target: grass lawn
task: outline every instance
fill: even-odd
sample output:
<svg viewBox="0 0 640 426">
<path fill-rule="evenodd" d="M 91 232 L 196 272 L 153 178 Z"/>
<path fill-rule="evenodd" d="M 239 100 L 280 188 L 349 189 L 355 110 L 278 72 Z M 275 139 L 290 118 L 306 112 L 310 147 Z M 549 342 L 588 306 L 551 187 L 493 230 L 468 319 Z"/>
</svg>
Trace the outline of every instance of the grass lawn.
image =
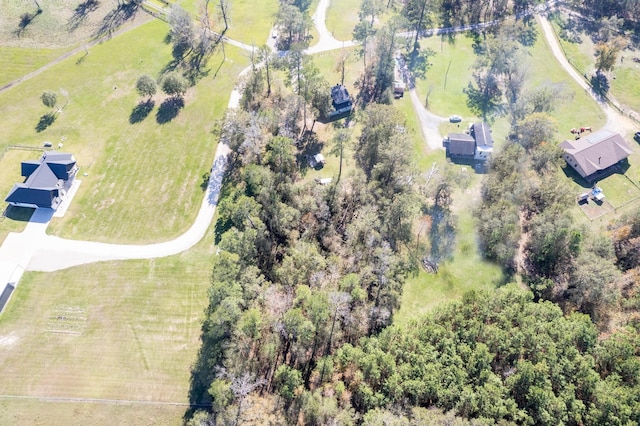
<svg viewBox="0 0 640 426">
<path fill-rule="evenodd" d="M 632 201 L 640 197 L 640 188 L 632 181 L 624 175 L 618 174 L 613 174 L 605 179 L 597 183 L 597 184 L 603 191 L 608 202 L 615 208 L 619 208 Z"/>
<path fill-rule="evenodd" d="M 94 8 L 83 8 L 84 0 L 53 0 L 39 1 L 41 8 L 41 13 L 37 14 L 36 2 L 29 0 L 0 0 L 0 45 L 7 46 L 37 48 L 58 48 L 76 46 L 94 37 L 100 33 L 105 34 L 108 29 L 117 30 L 123 22 L 141 22 L 152 18 L 139 9 L 135 14 L 126 16 L 123 9 L 117 10 L 118 5 L 117 1 L 99 1 Z M 32 19 L 28 24 L 21 29 L 21 18 L 23 14 L 29 14 Z"/>
<path fill-rule="evenodd" d="M 474 115 L 466 105 L 467 98 L 463 91 L 471 79 L 472 73 L 471 67 L 476 58 L 472 47 L 473 39 L 462 34 L 458 34 L 451 42 L 436 36 L 421 39 L 420 44 L 422 49 L 430 48 L 435 52 L 435 56 L 430 58 L 431 65 L 427 72 L 425 79 L 417 81 L 417 90 L 420 99 L 425 102 L 428 95 L 428 109 L 436 114 L 445 117 L 454 114 L 462 116 L 464 120 L 474 120 Z"/>
<path fill-rule="evenodd" d="M 620 53 L 614 69 L 609 75 L 610 93 L 617 101 L 635 111 L 640 113 L 640 64 L 631 59 L 640 59 L 640 55 L 634 50 L 625 50 Z M 576 41 L 574 42 L 559 37 L 560 43 L 569 61 L 581 74 L 592 75 L 595 71 L 595 46 L 589 34 L 582 32 L 575 32 Z M 556 14 L 552 20 L 553 27 L 557 34 L 560 34 L 563 24 L 562 19 L 567 16 Z"/>
<path fill-rule="evenodd" d="M 82 402 L 46 401 L 36 399 L 30 400 L 0 397 L 0 419 L 3 423 L 16 425 L 27 424 L 32 425 L 71 424 L 100 425 L 161 425 L 171 426 L 181 424 L 184 411 L 184 407 L 171 405 L 127 404 Z"/>
<path fill-rule="evenodd" d="M 39 68 L 55 59 L 65 53 L 66 49 L 35 49 L 12 47 L 0 47 L 0 64 L 2 67 L 2 73 L 0 73 L 0 87 Z"/>
<path fill-rule="evenodd" d="M 229 17 L 229 28 L 225 36 L 231 39 L 259 47 L 265 44 L 270 34 L 270 30 L 274 23 L 279 4 L 277 0 L 262 0 L 258 1 L 248 0 L 230 0 Z M 218 1 L 212 1 L 210 6 L 211 16 L 214 22 L 213 29 L 224 29 L 224 22 L 221 15 Z M 200 13 L 201 0 L 185 0 L 181 1 L 173 1 L 196 16 Z"/>
<path fill-rule="evenodd" d="M 170 108 L 165 115 L 158 112 L 165 96 L 156 94 L 154 109 L 147 115 L 134 116 L 133 112 L 140 99 L 134 89 L 136 78 L 144 73 L 157 77 L 170 60 L 170 46 L 163 42 L 169 27 L 163 22 L 155 20 L 91 49 L 88 55 L 81 54 L 70 58 L 34 78 L 0 94 L 0 113 L 4 118 L 0 124 L 4 137 L 0 145 L 17 144 L 41 146 L 43 141 L 64 142 L 64 150 L 74 154 L 80 167 L 80 178 L 83 182 L 66 216 L 51 223 L 49 232 L 70 238 L 122 242 L 147 242 L 163 240 L 184 232 L 195 218 L 202 196 L 202 176 L 210 169 L 217 141 L 211 132 L 216 122 L 224 113 L 235 78 L 248 61 L 244 54 L 231 46 L 226 47 L 227 59 L 223 64 L 221 54 L 211 57 L 209 73 L 185 94 L 185 105 L 172 120 Z M 40 117 L 48 111 L 38 98 L 44 90 L 57 90 L 60 105 L 67 102 L 62 90 L 69 94 L 67 105 L 51 126 L 40 132 L 35 128 Z"/>
<path fill-rule="evenodd" d="M 187 403 L 191 364 L 195 361 L 200 344 L 199 340 L 201 320 L 206 306 L 210 272 L 210 260 L 213 253 L 213 229 L 202 242 L 188 252 L 167 258 L 152 260 L 100 263 L 68 269 L 54 273 L 26 273 L 0 318 L 0 365 L 4 378 L 0 383 L 0 394 L 51 397 L 86 398 Z M 118 406 L 95 404 L 47 403 L 49 419 L 54 418 L 56 424 L 77 424 L 92 419 L 98 424 L 177 424 L 186 407 L 145 406 L 133 405 Z M 0 398 L 0 424 L 31 424 L 42 422 L 43 405 L 26 402 Z M 11 418 L 24 419 L 18 422 L 8 422 Z"/>
<path fill-rule="evenodd" d="M 353 30 L 355 26 L 359 21 L 358 13 L 360 8 L 361 0 L 332 0 L 327 11 L 326 27 L 333 35 L 338 40 L 348 41 L 353 39 Z"/>
<path fill-rule="evenodd" d="M 470 37 L 460 34 L 450 43 L 438 37 L 432 37 L 421 40 L 421 46 L 430 48 L 436 52 L 425 80 L 419 80 L 417 89 L 422 100 L 429 94 L 429 109 L 439 115 L 446 117 L 452 114 L 461 115 L 464 120 L 473 120 L 473 114 L 466 105 L 467 98 L 463 91 L 472 77 L 472 66 L 476 58 L 472 46 L 473 41 Z M 558 123 L 561 132 L 577 126 L 588 125 L 598 128 L 605 123 L 605 116 L 595 101 L 570 78 L 555 60 L 549 60 L 552 56 L 539 29 L 536 43 L 527 50 L 528 80 L 525 87 L 531 88 L 547 84 L 563 83 L 569 93 L 573 94 L 569 99 L 559 102 L 552 114 Z M 506 134 L 508 123 L 503 125 Z"/>
<path fill-rule="evenodd" d="M 505 278 L 500 267 L 484 260 L 480 255 L 476 239 L 475 228 L 475 220 L 472 215 L 473 209 L 479 202 L 479 188 L 481 179 L 481 175 L 473 175 L 471 186 L 465 190 L 460 189 L 455 191 L 453 210 L 457 218 L 456 246 L 452 259 L 440 263 L 438 274 L 429 274 L 422 270 L 416 275 L 409 278 L 404 285 L 400 310 L 394 315 L 394 323 L 403 325 L 422 314 L 430 311 L 441 303 L 451 300 L 459 299 L 464 293 L 470 290 L 490 290 L 495 288 L 503 282 Z M 468 172 L 472 173 L 471 168 L 467 167 Z"/>
</svg>

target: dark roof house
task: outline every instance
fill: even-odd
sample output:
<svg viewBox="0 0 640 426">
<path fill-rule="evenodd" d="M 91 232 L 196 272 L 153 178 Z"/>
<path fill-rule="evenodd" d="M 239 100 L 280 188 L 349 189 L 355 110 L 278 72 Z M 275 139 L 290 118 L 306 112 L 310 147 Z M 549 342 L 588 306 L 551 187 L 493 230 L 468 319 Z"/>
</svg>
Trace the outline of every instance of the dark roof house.
<svg viewBox="0 0 640 426">
<path fill-rule="evenodd" d="M 70 188 L 78 169 L 76 162 L 72 154 L 55 152 L 45 152 L 39 161 L 24 161 L 21 166 L 22 176 L 26 178 L 24 183 L 15 184 L 5 200 L 11 205 L 35 208 L 41 207 L 48 208 L 57 208 L 66 192 Z"/>
<path fill-rule="evenodd" d="M 484 161 L 489 159 L 493 150 L 493 142 L 490 128 L 488 124 L 483 122 L 471 124 L 468 133 L 463 134 L 457 133 L 450 133 L 443 141 L 443 146 L 446 148 L 447 156 L 467 159 L 471 159 Z"/>
<path fill-rule="evenodd" d="M 568 164 L 580 174 L 580 176 L 590 181 L 594 180 L 598 176 L 607 171 L 610 167 L 615 165 L 626 159 L 632 152 L 631 148 L 624 140 L 621 135 L 607 129 L 603 129 L 576 140 L 566 140 L 559 145 L 564 151 L 563 157 Z"/>
<path fill-rule="evenodd" d="M 449 155 L 466 156 L 475 156 L 475 139 L 468 134 L 449 133 L 448 138 L 447 137 L 448 143 L 447 151 Z"/>
<path fill-rule="evenodd" d="M 334 110 L 329 113 L 328 117 L 330 121 L 336 120 L 344 117 L 350 113 L 353 108 L 352 101 L 347 89 L 344 85 L 337 84 L 331 88 L 331 92 L 332 104 Z"/>
</svg>

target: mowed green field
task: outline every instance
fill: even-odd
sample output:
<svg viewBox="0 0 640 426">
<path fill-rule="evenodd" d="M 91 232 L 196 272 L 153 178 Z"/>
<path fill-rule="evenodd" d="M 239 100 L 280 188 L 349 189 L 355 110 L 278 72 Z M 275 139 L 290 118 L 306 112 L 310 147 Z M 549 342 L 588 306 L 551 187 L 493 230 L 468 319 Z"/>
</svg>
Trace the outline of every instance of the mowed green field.
<svg viewBox="0 0 640 426">
<path fill-rule="evenodd" d="M 53 273 L 26 273 L 9 304 L 0 317 L 0 370 L 4 372 L 0 385 L 0 394 L 32 397 L 122 400 L 174 403 L 188 403 L 190 365 L 195 362 L 200 344 L 200 327 L 207 301 L 207 291 L 210 273 L 210 259 L 213 254 L 213 231 L 202 242 L 185 254 L 154 260 L 98 263 Z M 23 418 L 22 424 L 35 424 L 49 404 L 56 406 L 50 410 L 62 417 L 50 417 L 54 424 L 83 424 L 87 410 L 96 412 L 87 418 L 96 424 L 175 424 L 187 407 L 161 408 L 147 407 L 146 415 L 138 404 L 115 408 L 111 402 L 97 403 L 94 410 L 79 401 L 75 410 L 60 407 L 61 403 L 51 402 L 35 406 L 20 402 L 0 397 L 0 423 L 5 425 L 10 418 Z M 19 412 L 25 404 L 30 411 Z"/>
<path fill-rule="evenodd" d="M 0 74 L 0 87 L 1 87 L 43 66 L 65 53 L 67 49 L 36 49 L 12 47 L 0 47 L 0 64 L 3 64 L 3 68 Z"/>
<path fill-rule="evenodd" d="M 211 58 L 207 75 L 187 91 L 184 106 L 173 119 L 169 120 L 158 114 L 165 95 L 159 94 L 154 97 L 155 106 L 146 117 L 132 120 L 132 112 L 140 100 L 134 89 L 137 78 L 144 73 L 157 78 L 170 61 L 170 46 L 163 42 L 169 27 L 161 21 L 152 21 L 90 50 L 88 55 L 81 53 L 51 68 L 38 76 L 0 94 L 0 113 L 3 117 L 0 128 L 4 136 L 0 148 L 10 144 L 42 146 L 43 141 L 64 142 L 64 151 L 74 153 L 80 167 L 79 177 L 83 182 L 66 216 L 51 223 L 49 232 L 71 238 L 107 241 L 123 243 L 160 241 L 179 235 L 191 225 L 197 213 L 202 197 L 202 177 L 211 167 L 217 141 L 211 132 L 226 110 L 230 92 L 241 69 L 245 67 L 248 58 L 231 46 L 226 48 L 226 62 L 220 53 Z M 49 111 L 39 100 L 40 95 L 45 89 L 58 92 L 59 106 L 68 103 L 52 125 L 40 133 L 35 128 L 41 116 Z"/>
<path fill-rule="evenodd" d="M 110 425 L 117 424 L 128 425 L 173 426 L 181 424 L 184 407 L 174 405 L 130 403 L 106 403 L 71 401 L 50 401 L 39 399 L 0 398 L 0 419 L 4 424 L 41 426 L 59 424 Z"/>
<path fill-rule="evenodd" d="M 248 0 L 233 0 L 229 2 L 229 28 L 225 36 L 231 39 L 259 47 L 266 43 L 275 19 L 279 4 L 277 0 L 262 0 L 258 1 Z M 224 22 L 221 15 L 218 1 L 212 1 L 210 7 L 210 14 L 214 23 L 213 28 L 219 30 L 224 29 Z M 203 1 L 199 0 L 184 0 L 180 1 L 170 1 L 179 5 L 191 13 L 196 16 L 200 13 Z"/>
<path fill-rule="evenodd" d="M 332 0 L 326 14 L 326 26 L 327 28 L 337 40 L 348 41 L 353 39 L 353 33 L 354 27 L 358 24 L 360 20 L 358 15 L 361 3 L 361 0 L 346 0 L 340 1 L 336 0 Z"/>
<path fill-rule="evenodd" d="M 436 54 L 431 60 L 432 65 L 427 72 L 426 79 L 418 81 L 417 88 L 421 100 L 425 100 L 429 95 L 429 109 L 439 115 L 446 117 L 452 114 L 462 115 L 463 119 L 474 118 L 467 105 L 467 97 L 463 90 L 472 79 L 472 67 L 476 58 L 472 45 L 473 39 L 463 34 L 458 34 L 452 41 L 436 37 L 431 37 L 420 41 L 422 47 L 432 49 Z M 562 84 L 568 96 L 566 100 L 560 100 L 551 114 L 557 121 L 561 136 L 572 127 L 588 125 L 598 128 L 606 122 L 605 115 L 594 100 L 570 78 L 553 57 L 537 24 L 538 36 L 534 45 L 526 49 L 526 57 L 528 73 L 525 88 L 532 88 L 544 85 Z"/>
</svg>

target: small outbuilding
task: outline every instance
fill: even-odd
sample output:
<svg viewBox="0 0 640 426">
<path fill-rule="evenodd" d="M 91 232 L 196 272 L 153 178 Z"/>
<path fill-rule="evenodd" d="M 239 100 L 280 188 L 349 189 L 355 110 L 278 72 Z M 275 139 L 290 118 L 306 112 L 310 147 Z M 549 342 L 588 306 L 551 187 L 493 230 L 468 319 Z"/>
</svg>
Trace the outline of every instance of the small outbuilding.
<svg viewBox="0 0 640 426">
<path fill-rule="evenodd" d="M 309 163 L 310 167 L 315 168 L 320 168 L 324 167 L 325 163 L 325 159 L 323 155 L 320 153 L 314 155 L 309 157 Z"/>
<path fill-rule="evenodd" d="M 5 200 L 10 204 L 16 206 L 34 208 L 57 208 L 71 186 L 78 169 L 75 159 L 72 154 L 46 151 L 39 160 L 22 162 L 21 168 L 22 174 L 26 179 L 24 183 L 15 184 Z"/>
<path fill-rule="evenodd" d="M 559 145 L 564 151 L 563 157 L 569 166 L 576 170 L 580 176 L 584 178 L 588 181 L 592 181 L 597 178 L 609 172 L 610 168 L 625 161 L 629 155 L 633 152 L 621 135 L 610 130 L 602 129 L 576 140 L 565 140 Z"/>
</svg>

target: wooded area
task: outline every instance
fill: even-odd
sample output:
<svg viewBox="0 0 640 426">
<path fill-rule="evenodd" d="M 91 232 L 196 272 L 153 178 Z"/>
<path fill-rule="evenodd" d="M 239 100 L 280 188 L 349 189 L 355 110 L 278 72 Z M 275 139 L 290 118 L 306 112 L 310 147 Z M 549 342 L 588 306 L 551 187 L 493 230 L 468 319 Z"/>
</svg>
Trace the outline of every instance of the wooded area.
<svg viewBox="0 0 640 426">
<path fill-rule="evenodd" d="M 482 187 L 482 204 L 477 213 L 479 242 L 486 257 L 500 264 L 514 281 L 521 277 L 523 285 L 510 284 L 492 293 L 468 292 L 460 302 L 447 304 L 405 327 L 392 326 L 406 275 L 417 269 L 425 247 L 416 241 L 414 226 L 419 214 L 432 216 L 434 229 L 456 227 L 449 211 L 453 182 L 445 175 L 430 182 L 428 190 L 412 164 L 410 139 L 404 130 L 404 117 L 390 104 L 395 50 L 418 51 L 417 40 L 397 37 L 401 29 L 423 29 L 435 22 L 450 25 L 487 21 L 530 10 L 539 2 L 407 1 L 362 0 L 360 23 L 353 32 L 365 68 L 357 83 L 359 135 L 346 152 L 354 127 L 338 120 L 333 141 L 319 141 L 310 120 L 327 112 L 329 87 L 304 51 L 309 35 L 308 2 L 282 2 L 277 22 L 281 30 L 279 48 L 292 50 L 280 59 L 262 49 L 245 81 L 241 110 L 229 113 L 221 127 L 220 138 L 232 148 L 231 167 L 225 179 L 216 229 L 219 250 L 214 260 L 208 308 L 202 330 L 202 348 L 193 369 L 190 401 L 195 406 L 211 403 L 211 410 L 189 412 L 186 421 L 240 425 L 255 405 L 274 411 L 282 424 L 491 424 L 591 425 L 640 423 L 640 333 L 638 269 L 640 265 L 640 213 L 633 213 L 604 236 L 575 224 L 564 206 L 569 203 L 553 111 L 558 103 L 571 96 L 561 84 L 525 88 L 524 49 L 537 36 L 526 20 L 510 21 L 475 37 L 479 54 L 467 93 L 470 109 L 486 119 L 499 112 L 509 116 L 511 127 L 504 149 L 493 157 Z M 330 185 L 320 185 L 305 178 L 308 155 L 327 142 L 340 154 L 341 172 Z M 377 15 L 394 6 L 397 12 L 381 27 L 374 27 Z M 352 151 L 355 167 L 342 174 L 342 156 Z M 430 247 L 434 260 L 446 257 L 446 247 Z M 625 315 L 612 326 L 612 315 Z"/>
</svg>

